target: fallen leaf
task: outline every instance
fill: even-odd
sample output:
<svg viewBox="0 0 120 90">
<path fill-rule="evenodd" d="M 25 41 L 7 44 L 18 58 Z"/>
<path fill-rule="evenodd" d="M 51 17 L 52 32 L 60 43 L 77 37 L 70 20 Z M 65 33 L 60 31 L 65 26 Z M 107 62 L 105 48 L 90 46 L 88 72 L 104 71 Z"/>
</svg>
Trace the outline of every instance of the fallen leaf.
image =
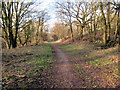
<svg viewBox="0 0 120 90">
<path fill-rule="evenodd" d="M 27 77 L 24 75 L 15 75 L 13 76 L 20 77 Z"/>
</svg>

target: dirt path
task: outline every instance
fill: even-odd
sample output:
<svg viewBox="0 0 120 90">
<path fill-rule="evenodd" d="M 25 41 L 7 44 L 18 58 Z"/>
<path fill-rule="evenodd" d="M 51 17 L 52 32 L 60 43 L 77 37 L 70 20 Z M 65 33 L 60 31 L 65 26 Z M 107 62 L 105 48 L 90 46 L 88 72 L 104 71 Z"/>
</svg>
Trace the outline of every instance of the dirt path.
<svg viewBox="0 0 120 90">
<path fill-rule="evenodd" d="M 96 67 L 94 67 L 85 63 L 85 61 L 83 61 L 80 57 L 74 56 L 75 55 L 70 52 L 67 52 L 64 50 L 60 48 L 59 49 L 59 44 L 53 44 L 51 45 L 53 49 L 55 52 L 55 64 L 53 70 L 54 75 L 53 80 L 54 78 L 55 87 L 60 88 L 97 88 L 95 87 L 100 88 L 111 88 L 116 87 L 116 83 L 115 85 L 111 82 L 109 81 L 111 80 L 107 80 L 106 76 L 101 72 L 102 68 L 96 69 Z M 118 81 L 113 81 L 116 82 Z M 78 66 L 80 67 L 77 67 Z"/>
<path fill-rule="evenodd" d="M 61 49 L 57 48 L 58 44 L 56 44 L 52 45 L 52 46 L 55 51 L 56 55 L 55 61 L 56 59 L 56 64 L 54 70 L 55 68 L 55 77 L 53 78 L 57 81 L 54 83 L 57 83 L 57 87 L 64 88 L 80 88 L 82 84 L 81 84 L 80 80 L 81 81 L 76 73 L 75 73 L 73 65 L 68 58 L 69 57 L 65 54 L 67 53 L 64 53 Z"/>
</svg>

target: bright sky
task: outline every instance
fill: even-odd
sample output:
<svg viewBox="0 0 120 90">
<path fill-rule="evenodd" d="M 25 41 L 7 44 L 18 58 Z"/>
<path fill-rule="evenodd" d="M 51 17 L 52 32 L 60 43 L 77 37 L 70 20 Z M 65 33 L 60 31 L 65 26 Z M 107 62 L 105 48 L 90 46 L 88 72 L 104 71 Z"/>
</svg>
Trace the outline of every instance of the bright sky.
<svg viewBox="0 0 120 90">
<path fill-rule="evenodd" d="M 56 16 L 55 12 L 56 14 L 55 9 L 55 0 L 42 0 L 38 2 L 42 2 L 43 3 L 39 5 L 41 6 L 37 6 L 39 7 L 36 9 L 41 10 L 47 9 L 48 14 L 50 17 L 50 18 L 47 22 L 48 25 L 49 23 L 49 29 L 50 27 L 51 29 L 57 20 Z"/>
<path fill-rule="evenodd" d="M 48 13 L 48 14 L 50 17 L 50 18 L 47 22 L 48 25 L 49 23 L 49 29 L 50 29 L 54 26 L 55 22 L 57 22 L 58 21 L 56 17 L 56 13 L 55 4 L 56 1 L 64 2 L 62 1 L 84 1 L 88 2 L 91 0 L 35 0 L 36 1 L 38 2 L 36 3 L 42 2 L 38 7 L 37 5 L 36 10 L 40 10 L 38 11 L 46 9 Z M 34 0 L 30 0 L 30 1 L 34 1 Z M 94 1 L 98 1 L 100 0 L 96 0 Z M 103 0 L 101 1 L 105 1 L 107 0 Z"/>
<path fill-rule="evenodd" d="M 43 7 L 47 8 L 48 14 L 50 16 L 50 20 L 48 20 L 49 28 L 52 28 L 56 21 L 57 21 L 55 9 L 55 0 L 44 0 L 47 1 L 43 3 Z"/>
<path fill-rule="evenodd" d="M 56 17 L 56 13 L 55 4 L 56 1 L 62 1 L 60 2 L 66 1 L 68 0 L 39 0 L 38 1 L 38 2 L 42 2 L 42 4 L 39 4 L 41 5 L 36 8 L 38 10 L 42 10 L 47 9 L 48 14 L 50 17 L 50 18 L 47 22 L 48 25 L 49 23 L 49 29 L 50 29 L 54 26 L 55 22 L 57 22 L 58 21 Z M 73 0 L 69 0 L 70 1 L 75 1 Z"/>
</svg>

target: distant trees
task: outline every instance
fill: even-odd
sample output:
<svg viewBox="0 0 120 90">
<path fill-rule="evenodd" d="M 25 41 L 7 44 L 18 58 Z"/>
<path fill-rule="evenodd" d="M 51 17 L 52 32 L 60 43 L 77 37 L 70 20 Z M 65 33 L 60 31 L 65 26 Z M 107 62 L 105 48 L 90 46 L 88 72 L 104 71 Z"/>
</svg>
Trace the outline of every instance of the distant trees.
<svg viewBox="0 0 120 90">
<path fill-rule="evenodd" d="M 57 11 L 59 15 L 61 15 L 63 19 L 64 20 L 66 25 L 69 26 L 70 36 L 71 34 L 71 39 L 74 41 L 73 29 L 72 24 L 72 20 L 73 22 L 72 17 L 72 12 L 71 11 L 72 3 L 68 1 L 67 2 L 61 3 L 57 2 L 57 7 L 58 11 Z"/>
<path fill-rule="evenodd" d="M 62 39 L 66 38 L 67 35 L 68 37 L 69 32 L 68 31 L 68 27 L 67 27 L 63 24 L 59 22 L 57 24 L 56 22 L 54 26 L 51 30 L 51 33 L 55 39 L 55 40 L 58 39 Z M 56 36 L 55 37 L 55 35 L 56 35 Z"/>
<path fill-rule="evenodd" d="M 38 18 L 37 16 L 38 20 L 36 23 L 37 27 L 36 38 L 36 45 L 41 41 L 43 41 L 44 37 L 43 33 L 44 35 L 43 29 L 45 28 L 43 28 L 45 23 L 47 19 L 46 20 L 47 13 L 44 9 L 42 12 L 41 10 L 38 14 Z"/>
</svg>

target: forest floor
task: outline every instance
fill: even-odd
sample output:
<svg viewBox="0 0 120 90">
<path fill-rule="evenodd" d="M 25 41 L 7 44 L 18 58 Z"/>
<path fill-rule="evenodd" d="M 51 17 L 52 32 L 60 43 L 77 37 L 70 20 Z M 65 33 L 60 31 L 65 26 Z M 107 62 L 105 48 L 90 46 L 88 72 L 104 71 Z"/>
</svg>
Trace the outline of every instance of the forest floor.
<svg viewBox="0 0 120 90">
<path fill-rule="evenodd" d="M 18 48 L 10 50 L 3 50 L 3 88 L 15 88 L 13 87 L 20 88 L 69 88 L 114 88 L 118 86 L 119 86 L 119 81 L 120 77 L 118 67 L 119 55 L 117 46 L 106 49 L 101 49 L 99 45 L 95 44 L 92 44 L 86 41 L 78 41 L 80 42 L 61 43 L 55 43 L 36 46 L 32 46 L 28 47 Z"/>
</svg>

